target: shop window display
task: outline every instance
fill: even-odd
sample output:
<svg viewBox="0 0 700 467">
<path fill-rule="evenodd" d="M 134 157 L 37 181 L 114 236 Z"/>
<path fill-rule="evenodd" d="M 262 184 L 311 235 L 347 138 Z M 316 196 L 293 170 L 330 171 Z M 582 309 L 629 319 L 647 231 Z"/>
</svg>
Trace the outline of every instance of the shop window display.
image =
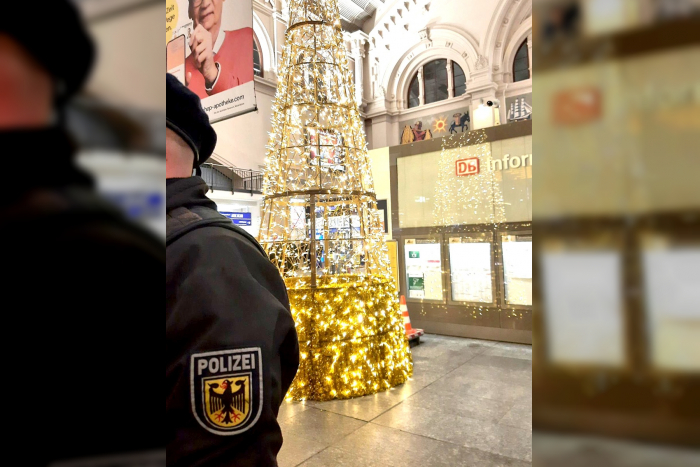
<svg viewBox="0 0 700 467">
<path fill-rule="evenodd" d="M 562 365 L 593 365 L 612 367 L 622 367 L 625 361 L 624 309 L 622 291 L 622 254 L 615 249 L 573 249 L 561 244 L 545 245 L 541 260 L 543 268 L 544 313 L 546 332 L 546 341 L 549 361 Z"/>
<path fill-rule="evenodd" d="M 451 287 L 451 300 L 460 302 L 483 303 L 493 303 L 493 279 L 492 242 L 486 237 L 450 237 L 448 245 L 449 249 Z"/>
<path fill-rule="evenodd" d="M 507 305 L 519 305 L 532 306 L 532 235 L 506 235 L 502 237 L 503 267 L 505 291 L 505 300 Z"/>
<path fill-rule="evenodd" d="M 408 287 L 408 299 L 433 300 L 443 300 L 442 264 L 441 255 L 441 245 L 437 240 L 431 239 L 406 239 L 404 248 L 406 271 L 406 283 Z"/>
<path fill-rule="evenodd" d="M 658 234 L 644 235 L 642 242 L 642 253 L 646 316 L 646 327 L 649 340 L 649 358 L 653 366 L 661 370 L 683 372 L 697 372 L 700 368 L 700 341 L 697 337 L 697 333 L 700 328 L 700 287 L 700 271 L 697 266 L 700 262 L 700 246 L 696 243 L 685 243 L 676 241 L 671 236 Z"/>
</svg>

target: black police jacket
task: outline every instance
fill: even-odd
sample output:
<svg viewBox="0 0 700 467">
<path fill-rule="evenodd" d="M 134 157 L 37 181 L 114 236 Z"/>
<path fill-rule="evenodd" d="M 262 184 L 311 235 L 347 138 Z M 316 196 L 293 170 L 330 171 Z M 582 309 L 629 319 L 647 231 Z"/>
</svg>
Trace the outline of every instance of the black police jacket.
<svg viewBox="0 0 700 467">
<path fill-rule="evenodd" d="M 279 408 L 298 368 L 299 352 L 297 336 L 284 283 L 278 271 L 249 238 L 223 227 L 208 225 L 188 232 L 166 246 L 166 385 L 167 463 L 171 466 L 277 466 L 276 457 L 282 445 L 282 434 L 276 419 Z M 204 195 L 209 188 L 200 177 L 167 180 L 166 210 L 171 218 L 176 211 L 210 209 L 216 211 L 216 205 Z"/>
<path fill-rule="evenodd" d="M 129 222 L 122 213 L 96 195 L 91 178 L 72 164 L 74 146 L 63 129 L 56 127 L 37 130 L 0 132 L 0 149 L 7 158 L 20 155 L 24 163 L 10 170 L 0 186 L 0 229 L 2 241 L 2 312 L 3 372 L 7 388 L 12 394 L 2 402 L 2 411 L 11 426 L 4 443 L 4 462 L 33 466 L 78 459 L 153 458 L 165 460 L 165 437 L 158 380 L 157 337 L 163 330 L 155 312 L 163 303 L 160 289 L 165 260 L 165 242 Z M 27 447 L 28 438 L 34 438 L 32 449 Z"/>
</svg>

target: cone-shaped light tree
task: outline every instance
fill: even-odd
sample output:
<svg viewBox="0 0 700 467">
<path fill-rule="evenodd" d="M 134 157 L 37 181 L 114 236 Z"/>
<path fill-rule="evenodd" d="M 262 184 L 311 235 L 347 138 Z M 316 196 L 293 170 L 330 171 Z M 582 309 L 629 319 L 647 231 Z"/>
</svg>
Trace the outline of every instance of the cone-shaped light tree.
<svg viewBox="0 0 700 467">
<path fill-rule="evenodd" d="M 291 0 L 289 25 L 278 78 L 278 88 L 273 107 L 272 128 L 266 161 L 263 210 L 259 240 L 285 279 L 299 338 L 301 358 L 299 370 L 287 398 L 321 400 L 349 398 L 383 391 L 406 381 L 412 375 L 412 362 L 396 291 L 389 274 L 388 254 L 380 226 L 362 122 L 356 104 L 343 41 L 337 0 Z"/>
</svg>

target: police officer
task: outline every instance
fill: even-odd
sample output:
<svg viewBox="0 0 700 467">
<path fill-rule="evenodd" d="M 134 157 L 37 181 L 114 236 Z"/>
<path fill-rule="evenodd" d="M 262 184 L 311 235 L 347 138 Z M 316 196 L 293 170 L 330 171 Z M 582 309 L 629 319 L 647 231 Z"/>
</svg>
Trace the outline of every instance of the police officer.
<svg viewBox="0 0 700 467">
<path fill-rule="evenodd" d="M 163 419 L 146 423 L 155 413 L 162 414 L 155 349 L 162 327 L 155 311 L 163 304 L 159 291 L 165 260 L 165 246 L 151 234 L 131 224 L 124 216 L 95 193 L 93 180 L 74 165 L 75 143 L 60 121 L 67 101 L 81 89 L 93 62 L 94 48 L 74 7 L 66 0 L 36 3 L 36 11 L 23 2 L 3 2 L 0 17 L 0 146 L 7 174 L 0 185 L 0 229 L 3 241 L 2 266 L 3 374 L 10 394 L 2 401 L 2 413 L 10 428 L 4 436 L 4 464 L 33 465 L 79 461 L 88 466 L 109 461 L 114 466 L 127 457 L 134 463 L 154 458 L 165 461 Z M 60 31 L 58 36 L 45 38 L 51 31 Z"/>
<path fill-rule="evenodd" d="M 166 269 L 166 385 L 167 461 L 170 466 L 277 466 L 276 457 L 282 445 L 282 435 L 276 419 L 280 405 L 296 373 L 299 360 L 298 342 L 284 282 L 255 239 L 216 211 L 216 205 L 205 195 L 209 188 L 202 178 L 190 175 L 213 153 L 216 137 L 198 97 L 171 75 L 167 75 L 166 168 L 166 210 L 167 214 Z"/>
</svg>

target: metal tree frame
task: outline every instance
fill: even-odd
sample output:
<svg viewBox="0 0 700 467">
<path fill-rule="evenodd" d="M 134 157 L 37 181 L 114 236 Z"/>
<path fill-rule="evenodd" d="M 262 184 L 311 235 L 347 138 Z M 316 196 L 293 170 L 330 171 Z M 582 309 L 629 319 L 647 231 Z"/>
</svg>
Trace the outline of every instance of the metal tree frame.
<svg viewBox="0 0 700 467">
<path fill-rule="evenodd" d="M 354 98 L 354 86 L 349 75 L 336 1 L 312 2 L 298 0 L 291 2 L 290 25 L 286 33 L 286 45 L 280 70 L 280 82 L 274 104 L 273 129 L 268 147 L 260 241 L 285 278 L 308 277 L 310 287 L 317 287 L 320 277 L 335 275 L 340 282 L 343 275 L 388 275 L 388 252 L 384 244 L 367 153 L 363 127 Z M 302 207 L 305 219 L 295 218 Z"/>
<path fill-rule="evenodd" d="M 264 199 L 259 241 L 285 280 L 299 339 L 301 361 L 297 375 L 287 397 L 295 399 L 326 400 L 359 396 L 389 389 L 406 381 L 412 374 L 411 358 L 395 287 L 391 279 L 388 252 L 383 236 L 367 152 L 363 125 L 354 97 L 354 87 L 348 69 L 337 0 L 291 0 L 290 19 L 273 108 L 272 127 L 268 148 L 263 189 Z"/>
</svg>

